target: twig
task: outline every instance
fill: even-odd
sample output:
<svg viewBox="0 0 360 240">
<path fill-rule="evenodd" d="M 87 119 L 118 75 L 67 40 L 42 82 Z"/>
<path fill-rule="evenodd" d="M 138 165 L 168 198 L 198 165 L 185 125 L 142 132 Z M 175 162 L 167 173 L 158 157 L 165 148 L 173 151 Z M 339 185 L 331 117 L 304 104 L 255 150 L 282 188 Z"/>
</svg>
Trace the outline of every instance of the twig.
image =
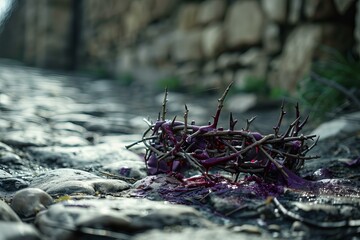
<svg viewBox="0 0 360 240">
<path fill-rule="evenodd" d="M 330 222 L 314 221 L 310 219 L 307 219 L 295 213 L 288 210 L 280 203 L 276 197 L 275 198 L 274 196 L 273 201 L 275 205 L 280 211 L 283 215 L 291 219 L 302 222 L 306 224 L 321 228 L 329 229 L 330 228 L 354 227 L 360 227 L 360 219 L 354 220 L 345 220 L 334 222 Z"/>
<path fill-rule="evenodd" d="M 107 176 L 122 180 L 127 181 L 131 183 L 135 183 L 137 180 L 135 178 L 131 178 L 119 175 L 116 175 L 108 172 L 102 171 L 100 170 L 99 172 Z"/>
<path fill-rule="evenodd" d="M 240 206 L 224 214 L 224 216 L 228 217 L 229 216 L 235 213 L 244 209 L 248 208 L 248 206 L 246 205 L 242 205 L 244 206 Z"/>
<path fill-rule="evenodd" d="M 133 147 L 133 146 L 148 140 L 152 140 L 157 138 L 157 136 L 151 136 L 149 137 L 144 138 L 141 140 L 139 140 L 131 144 L 125 146 L 126 149 L 128 149 L 132 147 Z"/>
</svg>

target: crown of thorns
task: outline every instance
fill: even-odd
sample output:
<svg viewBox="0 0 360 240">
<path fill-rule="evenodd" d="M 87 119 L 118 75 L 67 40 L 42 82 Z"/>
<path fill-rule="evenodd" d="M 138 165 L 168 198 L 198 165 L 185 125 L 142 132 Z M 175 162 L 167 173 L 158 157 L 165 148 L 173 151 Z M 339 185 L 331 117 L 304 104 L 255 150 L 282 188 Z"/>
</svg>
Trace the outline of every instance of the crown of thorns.
<svg viewBox="0 0 360 240">
<path fill-rule="evenodd" d="M 295 104 L 296 118 L 288 127 L 284 133 L 280 133 L 280 129 L 285 113 L 283 103 L 281 107 L 279 120 L 273 129 L 273 133 L 265 135 L 258 132 L 251 132 L 250 127 L 255 118 L 247 119 L 245 127 L 239 130 L 235 129 L 237 121 L 230 112 L 229 129 L 218 128 L 219 119 L 225 98 L 231 88 L 232 82 L 219 99 L 215 115 L 213 117 L 213 122 L 200 127 L 193 122 L 188 123 L 188 116 L 189 110 L 185 104 L 184 121 L 177 121 L 175 116 L 172 120 L 166 120 L 166 105 L 168 92 L 166 88 L 162 106 L 162 110 L 155 123 L 146 120 L 148 127 L 141 140 L 127 147 L 130 147 L 137 143 L 142 142 L 146 148 L 145 161 L 149 175 L 173 172 L 181 172 L 191 169 L 199 171 L 202 175 L 211 181 L 210 169 L 216 168 L 234 174 L 237 182 L 240 173 L 249 173 L 254 174 L 266 180 L 273 180 L 273 177 L 281 175 L 286 178 L 288 175 L 285 168 L 293 172 L 298 171 L 303 165 L 305 160 L 319 157 L 317 156 L 305 156 L 316 144 L 317 140 L 316 135 L 304 135 L 300 133 L 307 121 L 308 115 L 302 122 L 300 116 L 299 105 Z"/>
</svg>

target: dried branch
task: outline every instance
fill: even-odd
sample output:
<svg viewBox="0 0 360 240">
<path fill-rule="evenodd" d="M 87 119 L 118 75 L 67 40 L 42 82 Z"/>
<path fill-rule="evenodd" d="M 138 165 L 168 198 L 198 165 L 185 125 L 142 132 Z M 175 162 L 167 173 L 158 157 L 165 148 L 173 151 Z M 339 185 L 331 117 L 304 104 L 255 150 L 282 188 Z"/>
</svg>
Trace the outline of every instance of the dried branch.
<svg viewBox="0 0 360 240">
<path fill-rule="evenodd" d="M 345 220 L 334 222 L 328 222 L 316 221 L 309 219 L 303 217 L 298 214 L 288 210 L 279 202 L 277 198 L 273 198 L 272 200 L 275 205 L 280 211 L 283 215 L 293 220 L 299 221 L 304 223 L 310 225 L 321 228 L 326 228 L 324 229 L 332 228 L 353 227 L 360 227 L 360 219 L 356 220 Z"/>
</svg>

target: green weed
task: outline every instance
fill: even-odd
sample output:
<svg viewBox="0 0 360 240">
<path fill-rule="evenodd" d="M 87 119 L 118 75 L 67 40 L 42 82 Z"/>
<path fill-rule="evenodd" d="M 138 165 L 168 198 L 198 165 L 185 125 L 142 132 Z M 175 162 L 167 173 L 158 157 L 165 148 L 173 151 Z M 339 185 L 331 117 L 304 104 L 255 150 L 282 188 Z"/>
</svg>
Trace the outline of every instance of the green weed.
<svg viewBox="0 0 360 240">
<path fill-rule="evenodd" d="M 326 50 L 331 55 L 328 59 L 314 62 L 310 74 L 298 83 L 298 93 L 299 99 L 303 106 L 305 106 L 311 114 L 318 122 L 325 120 L 326 118 L 335 116 L 337 113 L 352 110 L 359 107 L 354 104 L 354 99 L 351 98 L 351 95 L 355 97 L 359 93 L 360 87 L 360 61 L 351 56 L 344 56 L 333 50 Z"/>
</svg>

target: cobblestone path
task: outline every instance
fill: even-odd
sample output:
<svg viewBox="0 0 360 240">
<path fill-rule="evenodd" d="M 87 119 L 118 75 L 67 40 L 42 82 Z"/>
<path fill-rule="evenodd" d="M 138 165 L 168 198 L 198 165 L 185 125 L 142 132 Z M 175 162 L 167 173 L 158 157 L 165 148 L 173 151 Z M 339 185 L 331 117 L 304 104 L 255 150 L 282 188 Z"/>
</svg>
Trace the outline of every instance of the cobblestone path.
<svg viewBox="0 0 360 240">
<path fill-rule="evenodd" d="M 343 164 L 336 160 L 329 165 L 329 159 L 321 159 L 303 170 L 304 177 L 340 188 L 329 192 L 324 188 L 320 195 L 283 188 L 278 198 L 284 205 L 273 204 L 270 197 L 257 195 L 258 185 L 236 190 L 223 189 L 214 195 L 208 188 L 194 189 L 185 192 L 177 188 L 175 180 L 168 175 L 148 176 L 141 156 L 145 152 L 140 146 L 128 151 L 124 146 L 139 139 L 146 125 L 141 119 L 145 116 L 156 117 L 161 102 L 140 87 L 123 88 L 111 80 L 94 80 L 85 77 L 19 66 L 1 64 L 0 69 L 0 239 L 195 239 L 269 239 L 273 238 L 290 239 L 299 239 L 358 236 L 360 224 L 356 219 L 360 219 L 358 181 L 355 176 L 349 184 L 349 178 L 333 180 L 336 175 L 327 180 L 327 172 L 320 167 L 326 164 L 336 170 Z M 208 99 L 200 100 L 193 105 L 190 98 L 173 94 L 176 101 L 170 102 L 171 114 L 181 113 L 187 100 L 193 118 L 205 123 L 211 115 L 207 109 Z M 353 175 L 357 169 L 342 169 L 341 177 Z M 302 215 L 303 219 L 288 215 L 290 211 Z M 309 220 L 325 223 L 321 225 L 312 224 Z M 164 188 L 174 190 L 164 194 Z M 216 97 L 212 102 L 216 107 Z"/>
</svg>

